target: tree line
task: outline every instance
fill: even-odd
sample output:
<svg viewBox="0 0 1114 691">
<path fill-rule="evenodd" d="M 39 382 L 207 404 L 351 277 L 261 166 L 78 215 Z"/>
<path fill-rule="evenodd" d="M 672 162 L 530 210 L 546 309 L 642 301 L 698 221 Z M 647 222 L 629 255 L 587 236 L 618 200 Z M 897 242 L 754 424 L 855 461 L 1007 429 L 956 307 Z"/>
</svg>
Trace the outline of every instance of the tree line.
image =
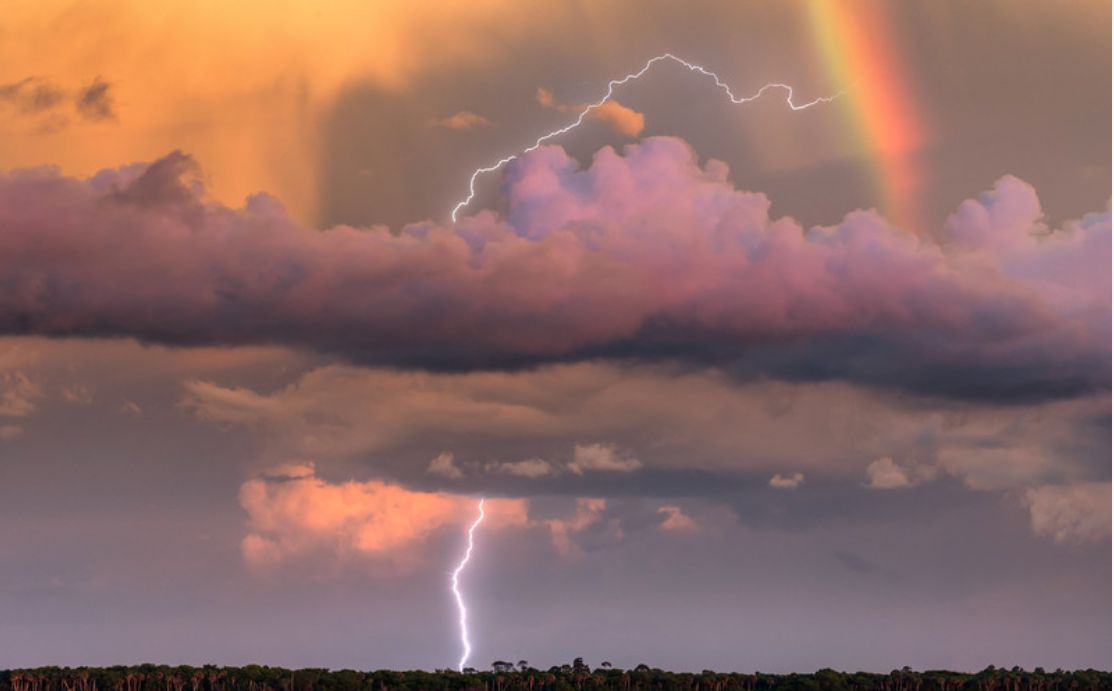
<svg viewBox="0 0 1114 691">
<path fill-rule="evenodd" d="M 907 667 L 886 674 L 859 672 L 849 673 L 826 669 L 804 674 L 722 673 L 706 670 L 700 673 L 672 672 L 641 665 L 624 671 L 605 661 L 593 669 L 579 658 L 568 664 L 537 670 L 524 660 L 516 662 L 496 660 L 490 671 L 473 669 L 424 671 L 293 669 L 253 665 L 239 667 L 151 665 L 65 668 L 49 667 L 0 671 L 0 691 L 1068 691 L 1111 690 L 1111 673 L 1097 670 L 1055 671 L 996 668 L 992 666 L 974 674 L 937 670 L 916 672 Z"/>
</svg>

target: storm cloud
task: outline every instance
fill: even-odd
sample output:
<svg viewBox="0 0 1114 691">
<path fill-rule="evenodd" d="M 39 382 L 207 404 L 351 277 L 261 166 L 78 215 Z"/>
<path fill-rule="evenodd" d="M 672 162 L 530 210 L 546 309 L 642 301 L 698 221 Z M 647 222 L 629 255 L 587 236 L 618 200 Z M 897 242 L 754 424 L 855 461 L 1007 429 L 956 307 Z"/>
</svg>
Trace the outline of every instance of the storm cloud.
<svg viewBox="0 0 1114 691">
<path fill-rule="evenodd" d="M 18 171 L 0 177 L 0 330 L 7 334 L 128 337 L 166 344 L 280 344 L 340 355 L 357 363 L 450 370 L 503 369 L 582 359 L 661 360 L 722 368 L 742 379 L 841 380 L 959 398 L 1036 400 L 1109 390 L 1110 213 L 1091 214 L 1056 231 L 1045 227 L 1035 189 L 1014 177 L 1002 177 L 989 192 L 964 202 L 934 238 L 917 238 L 870 211 L 851 212 L 838 226 L 804 229 L 791 218 L 771 218 L 765 195 L 735 189 L 722 162 L 700 163 L 683 140 L 658 137 L 627 146 L 621 154 L 604 147 L 585 169 L 558 147 L 545 147 L 511 164 L 504 177 L 505 215 L 483 210 L 452 225 L 423 221 L 393 232 L 386 227 L 311 229 L 295 223 L 275 200 L 263 194 L 250 197 L 243 208 L 229 208 L 206 198 L 197 163 L 178 151 L 151 164 L 104 171 L 83 181 L 50 170 Z"/>
</svg>

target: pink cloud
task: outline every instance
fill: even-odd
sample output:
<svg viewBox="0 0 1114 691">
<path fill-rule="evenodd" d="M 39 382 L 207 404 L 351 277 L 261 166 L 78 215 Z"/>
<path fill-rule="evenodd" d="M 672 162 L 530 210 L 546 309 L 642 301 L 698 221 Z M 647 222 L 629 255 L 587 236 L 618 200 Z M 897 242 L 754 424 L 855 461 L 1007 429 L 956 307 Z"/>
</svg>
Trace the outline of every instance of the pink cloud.
<svg viewBox="0 0 1114 691">
<path fill-rule="evenodd" d="M 475 497 L 409 489 L 401 485 L 378 480 L 332 482 L 318 476 L 314 462 L 292 462 L 278 465 L 240 485 L 239 503 L 248 515 L 247 531 L 241 542 L 242 557 L 252 566 L 266 568 L 288 560 L 326 555 L 336 560 L 367 559 L 402 570 L 415 567 L 420 560 L 417 549 L 436 532 L 448 527 L 462 529 L 475 515 Z M 558 555 L 575 556 L 581 552 L 574 541 L 576 535 L 603 520 L 604 499 L 578 498 L 572 516 L 543 519 L 530 518 L 528 500 L 516 498 L 487 498 L 484 531 L 535 530 L 547 532 Z M 608 528 L 621 537 L 617 522 L 612 521 Z"/>
<path fill-rule="evenodd" d="M 749 374 L 790 377 L 838 377 L 954 395 L 1049 395 L 1099 389 L 1109 385 L 1109 213 L 1093 215 L 1049 234 L 1040 221 L 1036 193 L 1021 181 L 1005 177 L 992 192 L 962 205 L 936 243 L 892 227 L 874 212 L 853 212 L 837 226 L 806 231 L 790 218 L 771 219 L 766 196 L 734 189 L 721 162 L 700 165 L 684 141 L 653 137 L 626 148 L 623 155 L 605 147 L 584 170 L 559 147 L 544 147 L 510 165 L 505 176 L 506 218 L 484 210 L 453 225 L 419 222 L 394 235 L 384 227 L 313 230 L 296 225 L 269 196 L 254 196 L 239 210 L 205 201 L 194 162 L 181 154 L 77 181 L 48 170 L 17 172 L 0 177 L 0 276 L 0 330 L 6 333 L 121 336 L 175 344 L 281 343 L 343 354 L 363 362 L 456 368 L 497 367 L 598 356 L 675 359 L 735 366 Z"/>
</svg>

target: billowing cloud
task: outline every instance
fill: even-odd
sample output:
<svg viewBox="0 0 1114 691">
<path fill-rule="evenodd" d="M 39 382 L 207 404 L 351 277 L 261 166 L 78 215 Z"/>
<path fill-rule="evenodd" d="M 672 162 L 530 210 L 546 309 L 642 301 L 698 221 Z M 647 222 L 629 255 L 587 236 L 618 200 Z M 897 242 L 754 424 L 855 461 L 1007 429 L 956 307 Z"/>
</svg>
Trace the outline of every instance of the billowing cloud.
<svg viewBox="0 0 1114 691">
<path fill-rule="evenodd" d="M 796 489 L 801 486 L 805 479 L 803 474 L 799 472 L 794 472 L 790 474 L 776 474 L 769 479 L 769 486 L 776 489 L 784 489 L 791 490 Z"/>
<path fill-rule="evenodd" d="M 240 547 L 244 558 L 252 566 L 265 567 L 293 559 L 326 557 L 335 561 L 362 559 L 397 569 L 413 568 L 420 560 L 420 546 L 445 527 L 463 528 L 474 517 L 476 497 L 448 493 L 413 490 L 399 484 L 378 480 L 333 482 L 319 476 L 314 462 L 289 462 L 275 466 L 240 485 L 240 505 L 248 515 L 247 530 Z M 485 504 L 484 530 L 525 530 L 547 535 L 556 553 L 573 558 L 584 553 L 576 538 L 592 528 L 613 541 L 624 536 L 619 517 L 606 515 L 607 500 L 589 497 L 576 499 L 570 511 L 539 518 L 530 516 L 530 502 L 525 499 L 488 497 Z M 684 522 L 683 515 L 674 522 Z"/>
<path fill-rule="evenodd" d="M 264 565 L 321 552 L 339 557 L 364 556 L 397 562 L 409 556 L 408 549 L 443 526 L 467 520 L 472 514 L 474 500 L 463 496 L 409 490 L 399 485 L 374 480 L 332 483 L 318 477 L 313 463 L 284 464 L 244 483 L 240 490 L 240 504 L 248 515 L 248 532 L 241 544 L 244 557 L 251 564 Z M 522 526 L 526 524 L 526 506 L 522 500 L 491 499 L 487 503 L 488 525 L 492 527 Z"/>
<path fill-rule="evenodd" d="M 1063 485 L 1045 485 L 1028 490 L 1023 497 L 1029 509 L 1033 531 L 1038 535 L 1050 538 L 1057 542 L 1069 543 L 1109 541 L 1111 533 L 1111 484 L 1106 481 Z"/>
<path fill-rule="evenodd" d="M 1043 233 L 1032 189 L 1008 177 L 975 204 L 988 208 L 1024 206 L 1024 211 L 989 213 L 981 226 L 963 210 L 947 229 L 952 237 L 1011 231 L 1019 236 L 1006 251 L 940 245 L 893 228 L 873 212 L 853 212 L 838 226 L 805 231 L 790 219 L 771 219 L 766 197 L 736 190 L 727 180 L 727 167 L 713 161 L 701 168 L 683 141 L 654 137 L 626 148 L 625 156 L 605 147 L 584 171 L 558 147 L 542 148 L 512 164 L 506 175 L 507 217 L 484 211 L 453 226 L 415 224 L 395 235 L 384 228 L 309 231 L 290 220 L 272 198 L 256 195 L 240 210 L 204 201 L 193 161 L 179 153 L 148 166 L 105 171 L 83 182 L 47 170 L 11 173 L 0 180 L 1 331 L 51 335 L 118 335 L 171 344 L 280 343 L 339 353 L 366 363 L 442 368 L 508 367 L 581 358 L 668 359 L 724 367 L 740 378 L 849 379 L 873 385 L 966 398 L 1037 399 L 1109 389 L 1109 213 L 1088 216 L 1053 233 Z"/>
</svg>

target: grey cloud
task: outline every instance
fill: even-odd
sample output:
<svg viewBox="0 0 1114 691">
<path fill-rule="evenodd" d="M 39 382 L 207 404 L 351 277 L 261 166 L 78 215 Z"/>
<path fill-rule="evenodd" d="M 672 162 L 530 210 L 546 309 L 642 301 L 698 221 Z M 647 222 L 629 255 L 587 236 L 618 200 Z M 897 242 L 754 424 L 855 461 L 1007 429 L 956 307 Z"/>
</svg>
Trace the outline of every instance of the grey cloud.
<svg viewBox="0 0 1114 691">
<path fill-rule="evenodd" d="M 71 122 L 70 115 L 75 114 L 85 120 L 96 122 L 116 119 L 113 94 L 111 84 L 100 77 L 95 78 L 89 85 L 76 89 L 67 89 L 48 79 L 31 76 L 18 81 L 0 85 L 0 107 L 7 105 L 18 115 L 37 123 L 35 131 L 41 134 L 51 134 L 65 129 Z"/>
<path fill-rule="evenodd" d="M 79 114 L 86 119 L 95 121 L 116 119 L 114 100 L 111 90 L 111 85 L 98 76 L 91 84 L 78 91 L 74 103 Z"/>
</svg>

